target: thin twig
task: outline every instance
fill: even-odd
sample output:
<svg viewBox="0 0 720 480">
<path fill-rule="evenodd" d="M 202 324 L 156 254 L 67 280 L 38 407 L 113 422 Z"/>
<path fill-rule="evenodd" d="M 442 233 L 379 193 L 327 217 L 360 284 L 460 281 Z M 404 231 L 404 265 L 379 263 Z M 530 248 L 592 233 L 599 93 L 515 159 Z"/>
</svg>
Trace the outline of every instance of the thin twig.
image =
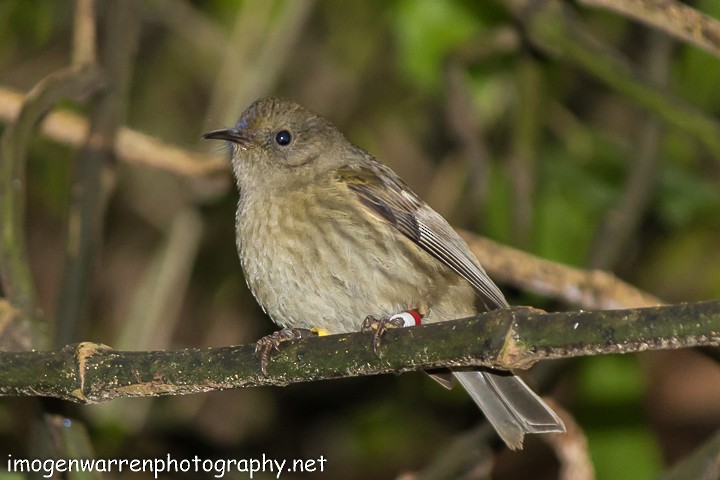
<svg viewBox="0 0 720 480">
<path fill-rule="evenodd" d="M 166 143 L 159 139 L 126 127 L 120 127 L 114 147 L 114 157 L 121 161 L 141 166 L 168 171 L 172 174 L 185 177 L 194 184 L 212 182 L 212 187 L 208 193 L 216 195 L 225 192 L 230 185 L 228 163 L 222 156 L 189 151 Z M 88 120 L 80 115 L 66 110 L 58 110 L 48 114 L 40 124 L 40 133 L 57 142 L 74 147 L 79 148 L 86 142 L 88 131 Z M 24 97 L 22 93 L 7 87 L 0 87 L 0 119 L 8 123 L 15 121 L 20 111 Z"/>
<path fill-rule="evenodd" d="M 652 196 L 663 158 L 661 150 L 663 125 L 657 117 L 647 114 L 638 137 L 637 154 L 617 205 L 608 213 L 598 229 L 590 257 L 589 267 L 599 269 L 614 269 L 620 261 L 628 243 L 635 235 Z M 648 31 L 646 37 L 650 44 L 646 58 L 648 76 L 659 85 L 665 85 L 669 74 L 672 49 L 674 42 L 670 39 L 652 31 Z"/>
<path fill-rule="evenodd" d="M 100 243 L 100 236 L 106 202 L 112 187 L 111 169 L 114 159 L 112 153 L 117 132 L 124 119 L 126 104 L 126 97 L 139 36 L 138 11 L 142 3 L 127 0 L 122 2 L 109 2 L 104 24 L 106 32 L 104 41 L 103 62 L 104 73 L 112 82 L 109 88 L 98 97 L 86 143 L 79 153 L 75 181 L 72 190 L 65 264 L 56 317 L 56 342 L 61 345 L 71 342 L 78 332 L 78 325 L 83 315 L 95 254 Z"/>
<path fill-rule="evenodd" d="M 95 8 L 95 0 L 76 0 L 73 34 L 72 61 L 72 65 L 82 65 L 97 64 L 97 59 Z"/>
<path fill-rule="evenodd" d="M 455 437 L 450 443 L 441 446 L 434 454 L 432 460 L 426 463 L 422 471 L 414 473 L 409 473 L 395 480 L 436 480 L 459 479 L 482 479 L 491 478 L 491 473 L 496 461 L 496 453 L 490 447 L 492 438 L 496 434 L 489 423 L 485 422 L 471 430 Z"/>
<path fill-rule="evenodd" d="M 178 330 L 177 324 L 182 303 L 179 299 L 184 298 L 203 231 L 203 221 L 196 207 L 188 207 L 175 215 L 163 243 L 157 250 L 148 264 L 144 276 L 137 282 L 129 308 L 128 316 L 123 323 L 123 329 L 116 344 L 118 349 L 151 349 L 166 348 L 171 341 L 173 333 Z"/>
<path fill-rule="evenodd" d="M 270 91 L 278 80 L 283 67 L 287 66 L 287 61 L 314 5 L 314 0 L 267 0 L 263 2 L 245 2 L 238 10 L 233 33 L 227 44 L 224 60 L 217 78 L 207 116 L 207 129 L 217 128 L 218 125 L 226 125 L 235 121 L 242 110 L 252 101 Z"/>
<path fill-rule="evenodd" d="M 516 116 L 513 131 L 513 147 L 508 163 L 510 185 L 512 190 L 511 194 L 513 238 L 513 243 L 522 248 L 526 248 L 532 244 L 531 234 L 532 230 L 534 197 L 536 186 L 537 157 L 542 121 L 544 114 L 542 107 L 543 97 L 543 79 L 536 61 L 527 54 L 520 61 L 517 71 L 516 80 L 518 99 L 515 106 Z"/>
<path fill-rule="evenodd" d="M 459 153 L 469 172 L 459 170 L 454 154 L 440 166 L 438 175 L 428 193 L 429 204 L 436 206 L 440 205 L 441 211 L 449 212 L 455 210 L 455 218 L 461 214 L 456 208 L 459 201 L 466 195 L 458 187 L 465 180 L 457 181 L 455 177 L 470 178 L 469 193 L 471 208 L 466 205 L 461 209 L 465 223 L 477 229 L 481 229 L 487 206 L 491 165 L 485 139 L 486 128 L 475 104 L 469 79 L 469 71 L 472 66 L 480 64 L 491 57 L 516 53 L 520 47 L 520 38 L 516 29 L 508 27 L 500 27 L 472 37 L 451 53 L 445 61 L 444 68 L 444 79 L 446 98 L 444 103 L 446 124 L 458 147 Z M 442 208 L 443 202 L 447 207 Z M 455 175 L 448 175 L 448 171 Z"/>
<path fill-rule="evenodd" d="M 622 281 L 610 273 L 604 271 L 579 269 L 540 258 L 525 252 L 502 245 L 480 236 L 467 232 L 461 232 L 470 247 L 492 278 L 504 284 L 512 285 L 524 290 L 562 300 L 569 304 L 591 309 L 605 309 L 643 307 L 662 305 L 662 301 L 656 297 Z"/>
<path fill-rule="evenodd" d="M 25 166 L 27 146 L 30 137 L 40 118 L 60 99 L 85 97 L 100 87 L 102 80 L 99 70 L 90 66 L 66 68 L 49 75 L 39 82 L 28 94 L 17 115 L 15 122 L 7 126 L 0 141 L 0 215 L 0 223 L 2 230 L 2 240 L 0 244 L 0 278 L 5 294 L 12 305 L 21 311 L 22 317 L 33 323 L 41 317 L 36 310 L 35 288 L 31 276 L 24 232 L 25 204 Z M 44 340 L 41 335 L 33 335 L 33 339 L 27 338 L 31 345 L 40 346 Z"/>
<path fill-rule="evenodd" d="M 686 4 L 676 0 L 579 0 L 583 4 L 590 7 L 604 8 L 615 11 L 640 21 L 647 25 L 658 29 L 686 42 L 697 46 L 716 56 L 720 57 L 720 21 L 696 10 Z"/>
<path fill-rule="evenodd" d="M 0 298 L 0 351 L 24 351 L 33 348 L 33 345 L 42 347 L 48 344 L 45 340 L 48 336 L 44 330 L 39 328 L 37 322 L 28 321 L 19 309 L 13 307 L 6 299 Z"/>
<path fill-rule="evenodd" d="M 595 480 L 595 473 L 588 446 L 588 442 L 583 430 L 570 413 L 551 399 L 548 400 L 549 405 L 563 420 L 567 431 L 563 434 L 549 434 L 541 437 L 552 449 L 558 459 L 560 466 L 558 478 L 562 480 Z"/>
<path fill-rule="evenodd" d="M 166 0 L 156 0 L 152 2 L 145 2 L 144 9 L 144 19 L 146 23 L 159 23 L 163 28 L 167 28 L 172 36 L 177 36 L 183 39 L 197 51 L 197 55 L 211 59 L 213 63 L 219 62 L 224 52 L 219 46 L 228 44 L 229 40 L 221 25 L 207 12 L 202 10 L 203 4 L 194 4 L 188 1 Z M 198 72 L 203 75 L 207 72 Z"/>
<path fill-rule="evenodd" d="M 38 428 L 37 434 L 41 439 L 43 435 L 49 436 L 47 444 L 38 441 L 36 436 L 30 451 L 39 457 L 44 456 L 48 458 L 81 458 L 90 459 L 95 457 L 95 451 L 91 437 L 83 422 L 76 420 L 68 422 L 68 418 L 64 415 L 45 413 L 42 417 L 43 428 Z M 99 476 L 91 475 L 87 479 L 99 479 Z"/>
<path fill-rule="evenodd" d="M 444 74 L 447 96 L 445 103 L 445 116 L 449 129 L 459 147 L 460 153 L 470 172 L 471 187 L 470 192 L 473 215 L 474 219 L 485 218 L 485 212 L 489 195 L 490 166 L 487 149 L 482 138 L 483 127 L 475 107 L 468 82 L 467 64 L 459 63 L 453 55 L 446 63 Z M 441 189 L 443 197 L 448 195 L 448 188 Z M 452 189 L 458 190 L 457 183 Z M 461 197 L 456 194 L 456 200 Z M 467 206 L 462 210 L 468 210 Z"/>
</svg>

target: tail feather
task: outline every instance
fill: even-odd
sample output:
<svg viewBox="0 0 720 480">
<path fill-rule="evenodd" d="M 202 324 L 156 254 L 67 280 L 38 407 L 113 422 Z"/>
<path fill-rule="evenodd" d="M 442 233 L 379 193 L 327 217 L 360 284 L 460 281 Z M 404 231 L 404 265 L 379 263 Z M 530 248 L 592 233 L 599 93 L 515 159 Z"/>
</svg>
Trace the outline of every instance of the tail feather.
<svg viewBox="0 0 720 480">
<path fill-rule="evenodd" d="M 563 422 L 551 408 L 518 377 L 509 373 L 482 371 L 460 371 L 452 373 L 455 377 L 478 405 L 508 447 L 514 450 L 522 449 L 524 434 L 531 433 L 565 432 L 565 427 Z"/>
</svg>

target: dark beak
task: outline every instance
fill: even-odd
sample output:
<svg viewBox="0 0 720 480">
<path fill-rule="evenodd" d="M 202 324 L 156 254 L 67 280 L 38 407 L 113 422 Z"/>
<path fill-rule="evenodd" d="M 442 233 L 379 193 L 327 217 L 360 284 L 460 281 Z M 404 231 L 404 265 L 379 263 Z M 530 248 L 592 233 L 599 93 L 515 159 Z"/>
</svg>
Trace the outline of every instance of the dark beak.
<svg viewBox="0 0 720 480">
<path fill-rule="evenodd" d="M 203 138 L 205 139 L 224 140 L 232 142 L 244 147 L 248 145 L 250 140 L 243 132 L 236 128 L 229 128 L 227 129 L 220 129 L 211 131 L 203 134 Z"/>
</svg>

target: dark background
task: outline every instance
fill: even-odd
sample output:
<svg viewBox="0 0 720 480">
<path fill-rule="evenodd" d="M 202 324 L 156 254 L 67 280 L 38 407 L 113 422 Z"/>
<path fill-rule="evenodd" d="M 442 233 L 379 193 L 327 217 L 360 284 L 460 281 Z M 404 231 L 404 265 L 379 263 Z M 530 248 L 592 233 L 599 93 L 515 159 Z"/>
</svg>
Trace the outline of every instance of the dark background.
<svg viewBox="0 0 720 480">
<path fill-rule="evenodd" d="M 140 1 L 133 17 L 141 29 L 124 105 L 126 126 L 189 151 L 224 157 L 224 148 L 201 140 L 202 132 L 232 124 L 250 102 L 267 94 L 291 97 L 334 121 L 350 139 L 392 167 L 450 223 L 560 263 L 613 271 L 624 280 L 671 303 L 720 298 L 720 157 L 696 133 L 651 111 L 601 64 L 596 71 L 564 50 L 583 43 L 547 18 L 542 25 L 558 38 L 539 42 L 532 18 L 549 6 L 564 5 L 572 15 L 567 20 L 598 41 L 613 58 L 623 58 L 639 71 L 638 86 L 663 85 L 664 96 L 689 105 L 715 122 L 720 108 L 720 61 L 709 53 L 669 38 L 611 12 L 566 3 L 536 2 L 537 13 L 513 9 L 524 2 L 407 0 L 381 1 Z M 484 420 L 462 391 L 444 391 L 421 373 L 155 399 L 123 399 L 92 407 L 14 397 L 0 400 L 0 470 L 3 456 L 35 457 L 43 429 L 39 408 L 67 416 L 86 426 L 96 458 L 204 457 L 209 458 L 327 458 L 327 472 L 280 478 L 392 478 L 427 468 L 448 445 Z M 125 350 L 173 349 L 249 343 L 274 330 L 245 287 L 235 248 L 233 220 L 237 194 L 223 162 L 199 174 L 119 159 L 108 168 L 113 179 L 102 224 L 101 245 L 94 260 L 86 315 L 72 341 L 92 340 Z M 539 366 L 528 381 L 569 409 L 583 429 L 598 479 L 651 478 L 696 448 L 720 427 L 720 371 L 712 361 L 693 350 L 650 354 L 588 358 Z M 60 301 L 72 180 L 78 148 L 38 133 L 31 141 L 28 160 L 26 228 L 29 256 L 43 318 L 53 322 Z M 0 5 L 0 88 L 27 92 L 46 75 L 70 63 L 75 3 L 56 0 L 1 0 Z M 556 478 L 558 463 L 548 446 L 535 437 L 527 439 L 524 453 L 503 451 L 479 463 L 494 469 L 494 478 Z M 511 303 L 561 311 L 583 307 L 502 285 Z M 696 9 L 720 18 L 720 3 L 710 0 L 693 2 Z M 102 53 L 107 6 L 98 2 L 99 39 Z M 62 106 L 88 116 L 92 104 L 63 102 Z"/>
</svg>

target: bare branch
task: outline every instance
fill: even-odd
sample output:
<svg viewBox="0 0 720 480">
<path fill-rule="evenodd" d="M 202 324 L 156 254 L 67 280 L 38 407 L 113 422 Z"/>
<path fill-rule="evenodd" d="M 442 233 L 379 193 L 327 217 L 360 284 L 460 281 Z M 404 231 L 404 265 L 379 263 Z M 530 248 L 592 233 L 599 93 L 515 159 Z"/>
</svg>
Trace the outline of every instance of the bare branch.
<svg viewBox="0 0 720 480">
<path fill-rule="evenodd" d="M 657 117 L 646 113 L 646 119 L 639 130 L 637 153 L 624 185 L 622 194 L 617 203 L 606 215 L 596 231 L 594 244 L 589 259 L 589 265 L 594 268 L 603 269 L 614 269 L 626 252 L 630 239 L 637 237 L 641 222 L 653 197 L 658 177 L 661 171 L 664 158 L 661 146 L 663 137 L 663 125 Z M 648 31 L 645 37 L 649 44 L 645 61 L 645 67 L 650 77 L 659 85 L 666 85 L 668 80 L 674 41 L 654 31 Z"/>
<path fill-rule="evenodd" d="M 550 399 L 548 402 L 553 410 L 560 415 L 566 427 L 566 433 L 545 435 L 541 437 L 553 450 L 560 464 L 560 470 L 558 476 L 559 480 L 595 480 L 595 474 L 593 464 L 591 459 L 586 436 L 582 428 L 571 414 L 560 405 Z"/>
<path fill-rule="evenodd" d="M 71 191 L 72 195 L 70 207 L 65 263 L 56 315 L 56 338 L 58 346 L 67 343 L 74 338 L 82 318 L 91 277 L 93 260 L 99 247 L 106 204 L 113 184 L 114 159 L 112 153 L 118 129 L 124 120 L 126 104 L 126 94 L 129 88 L 133 62 L 139 39 L 140 28 L 137 13 L 141 4 L 127 0 L 123 2 L 110 2 L 106 14 L 102 68 L 109 85 L 96 97 L 87 139 L 78 154 Z"/>
<path fill-rule="evenodd" d="M 491 277 L 501 283 L 515 286 L 521 289 L 558 299 L 570 304 L 590 309 L 610 309 L 657 306 L 664 303 L 654 296 L 624 282 L 608 272 L 597 270 L 583 270 L 540 258 L 526 252 L 502 245 L 486 238 L 467 232 L 461 232 L 473 252 L 478 258 Z"/>
<path fill-rule="evenodd" d="M 60 99 L 84 97 L 101 86 L 102 79 L 99 70 L 90 66 L 81 66 L 62 69 L 47 76 L 36 85 L 21 102 L 15 121 L 7 126 L 0 140 L 0 224 L 3 234 L 0 244 L 0 278 L 3 289 L 10 303 L 20 311 L 24 322 L 36 323 L 35 287 L 31 277 L 27 255 L 24 231 L 25 199 L 25 168 L 27 145 L 35 126 L 45 113 Z M 38 332 L 26 340 L 36 347 L 40 347 L 43 335 Z M 29 331 L 36 330 L 31 325 Z"/>
<path fill-rule="evenodd" d="M 75 15 L 74 20 L 72 62 L 73 65 L 82 65 L 97 64 L 96 19 L 95 15 L 96 7 L 95 0 L 76 0 L 75 5 Z"/>
<path fill-rule="evenodd" d="M 642 22 L 649 26 L 663 31 L 681 40 L 699 47 L 716 56 L 720 57 L 720 21 L 708 16 L 677 0 L 579 0 L 587 6 L 603 8 L 615 11 Z"/>
<path fill-rule="evenodd" d="M 207 115 L 207 129 L 216 128 L 218 124 L 229 124 L 234 122 L 244 107 L 257 98 L 265 95 L 274 88 L 282 71 L 287 65 L 287 58 L 293 50 L 291 46 L 296 43 L 307 21 L 314 6 L 314 0 L 282 2 L 267 0 L 263 2 L 245 2 L 238 10 L 233 33 L 227 44 L 226 50 L 213 92 Z M 243 82 L 238 82 L 238 78 L 244 78 Z"/>
<path fill-rule="evenodd" d="M 211 180 L 215 179 L 214 192 L 224 192 L 230 185 L 227 161 L 220 156 L 187 151 L 140 132 L 121 126 L 114 147 L 114 155 L 120 161 L 168 171 L 176 175 L 187 177 L 191 180 Z M 78 148 L 84 145 L 88 130 L 88 120 L 80 115 L 66 110 L 58 110 L 48 114 L 40 124 L 40 132 L 55 141 Z M 17 118 L 24 98 L 23 94 L 8 87 L 0 87 L 0 121 L 13 122 Z"/>
<path fill-rule="evenodd" d="M 454 367 L 528 368 L 537 361 L 591 355 L 673 349 L 705 345 L 720 346 L 720 300 L 641 309 L 547 313 L 531 308 L 514 308 L 495 311 L 467 319 L 435 323 L 409 328 L 392 329 L 387 333 L 379 355 L 372 351 L 371 333 L 356 333 L 304 339 L 283 344 L 268 366 L 268 377 L 260 373 L 253 345 L 176 351 L 130 352 L 115 351 L 104 345 L 84 343 L 49 352 L 0 352 L 0 395 L 50 396 L 82 403 L 96 403 L 119 397 L 173 395 L 264 385 L 279 385 L 336 378 Z"/>
</svg>

